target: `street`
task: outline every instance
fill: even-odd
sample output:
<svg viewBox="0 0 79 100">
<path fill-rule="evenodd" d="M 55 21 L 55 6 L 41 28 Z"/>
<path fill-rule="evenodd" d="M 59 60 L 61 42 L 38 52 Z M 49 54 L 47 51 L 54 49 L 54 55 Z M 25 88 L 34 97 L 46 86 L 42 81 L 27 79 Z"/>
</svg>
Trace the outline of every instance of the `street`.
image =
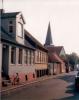
<svg viewBox="0 0 79 100">
<path fill-rule="evenodd" d="M 19 90 L 14 93 L 12 93 L 9 95 L 2 97 L 1 96 L 1 100 L 79 100 L 79 94 L 74 88 L 74 84 L 75 74 L 77 73 L 73 72 L 68 73 L 64 74 L 63 74 L 55 77 L 51 79 L 50 79 L 40 82 L 28 85 L 24 88 Z"/>
</svg>

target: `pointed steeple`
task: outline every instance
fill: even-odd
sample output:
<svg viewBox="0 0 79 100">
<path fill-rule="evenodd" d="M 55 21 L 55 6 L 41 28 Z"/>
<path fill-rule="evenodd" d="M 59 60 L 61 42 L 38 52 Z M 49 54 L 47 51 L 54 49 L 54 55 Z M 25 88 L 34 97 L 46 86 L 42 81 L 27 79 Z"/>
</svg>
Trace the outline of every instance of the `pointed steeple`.
<svg viewBox="0 0 79 100">
<path fill-rule="evenodd" d="M 52 36 L 51 32 L 50 21 L 48 25 L 47 36 L 46 37 L 45 46 L 48 46 L 53 45 Z"/>
</svg>

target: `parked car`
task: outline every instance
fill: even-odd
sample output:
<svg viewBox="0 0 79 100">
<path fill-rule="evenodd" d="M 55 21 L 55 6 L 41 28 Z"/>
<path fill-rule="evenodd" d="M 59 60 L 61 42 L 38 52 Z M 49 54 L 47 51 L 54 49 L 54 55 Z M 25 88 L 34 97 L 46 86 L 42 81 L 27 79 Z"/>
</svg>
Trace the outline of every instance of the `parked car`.
<svg viewBox="0 0 79 100">
<path fill-rule="evenodd" d="M 79 70 L 75 78 L 75 88 L 79 90 Z"/>
</svg>

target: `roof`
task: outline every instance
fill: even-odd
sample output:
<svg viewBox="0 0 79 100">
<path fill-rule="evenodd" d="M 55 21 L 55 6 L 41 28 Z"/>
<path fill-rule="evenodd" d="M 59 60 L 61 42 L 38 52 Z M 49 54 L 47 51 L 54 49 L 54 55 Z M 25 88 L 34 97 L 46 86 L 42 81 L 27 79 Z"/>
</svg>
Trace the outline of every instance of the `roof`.
<svg viewBox="0 0 79 100">
<path fill-rule="evenodd" d="M 54 63 L 52 62 L 59 63 L 63 63 L 63 60 L 55 53 L 51 53 L 48 57 L 48 61 Z"/>
<path fill-rule="evenodd" d="M 28 48 L 35 49 L 26 39 L 24 42 L 24 44 L 21 44 L 16 41 L 12 36 L 5 31 L 3 27 L 1 27 L 1 40 L 7 40 L 8 42 L 13 43 L 17 45 L 20 45 Z"/>
<path fill-rule="evenodd" d="M 53 44 L 51 31 L 50 22 L 49 23 L 47 33 L 45 44 L 45 45 L 49 45 Z"/>
<path fill-rule="evenodd" d="M 48 51 L 39 41 L 35 38 L 26 30 L 24 31 L 25 35 L 25 39 L 27 39 L 34 47 L 38 47 L 37 46 L 47 51 Z"/>
<path fill-rule="evenodd" d="M 9 13 L 3 13 L 1 14 L 1 18 L 8 18 L 17 17 L 15 16 L 21 12 L 11 12 Z"/>
<path fill-rule="evenodd" d="M 47 47 L 48 51 L 54 53 L 55 51 L 57 55 L 60 55 L 61 49 L 62 51 L 63 46 L 47 46 L 46 49 Z"/>
<path fill-rule="evenodd" d="M 22 18 L 22 19 L 25 25 L 25 21 L 23 16 L 21 12 L 11 12 L 7 13 L 3 12 L 2 14 L 1 12 L 1 19 L 8 18 L 14 18 L 19 14 L 21 14 Z"/>
</svg>

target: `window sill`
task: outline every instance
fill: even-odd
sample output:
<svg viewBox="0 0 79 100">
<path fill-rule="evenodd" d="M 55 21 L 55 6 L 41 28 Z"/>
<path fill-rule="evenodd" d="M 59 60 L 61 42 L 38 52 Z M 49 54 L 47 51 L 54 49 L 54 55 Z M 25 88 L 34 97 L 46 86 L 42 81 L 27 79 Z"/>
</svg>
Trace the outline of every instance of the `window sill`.
<svg viewBox="0 0 79 100">
<path fill-rule="evenodd" d="M 15 64 L 9 64 L 12 66 L 17 65 Z"/>
<path fill-rule="evenodd" d="M 24 66 L 28 66 L 28 64 L 24 64 Z"/>
<path fill-rule="evenodd" d="M 23 39 L 24 38 L 20 36 L 16 36 L 18 37 Z"/>
<path fill-rule="evenodd" d="M 18 66 L 22 66 L 24 64 L 17 64 Z"/>
</svg>

